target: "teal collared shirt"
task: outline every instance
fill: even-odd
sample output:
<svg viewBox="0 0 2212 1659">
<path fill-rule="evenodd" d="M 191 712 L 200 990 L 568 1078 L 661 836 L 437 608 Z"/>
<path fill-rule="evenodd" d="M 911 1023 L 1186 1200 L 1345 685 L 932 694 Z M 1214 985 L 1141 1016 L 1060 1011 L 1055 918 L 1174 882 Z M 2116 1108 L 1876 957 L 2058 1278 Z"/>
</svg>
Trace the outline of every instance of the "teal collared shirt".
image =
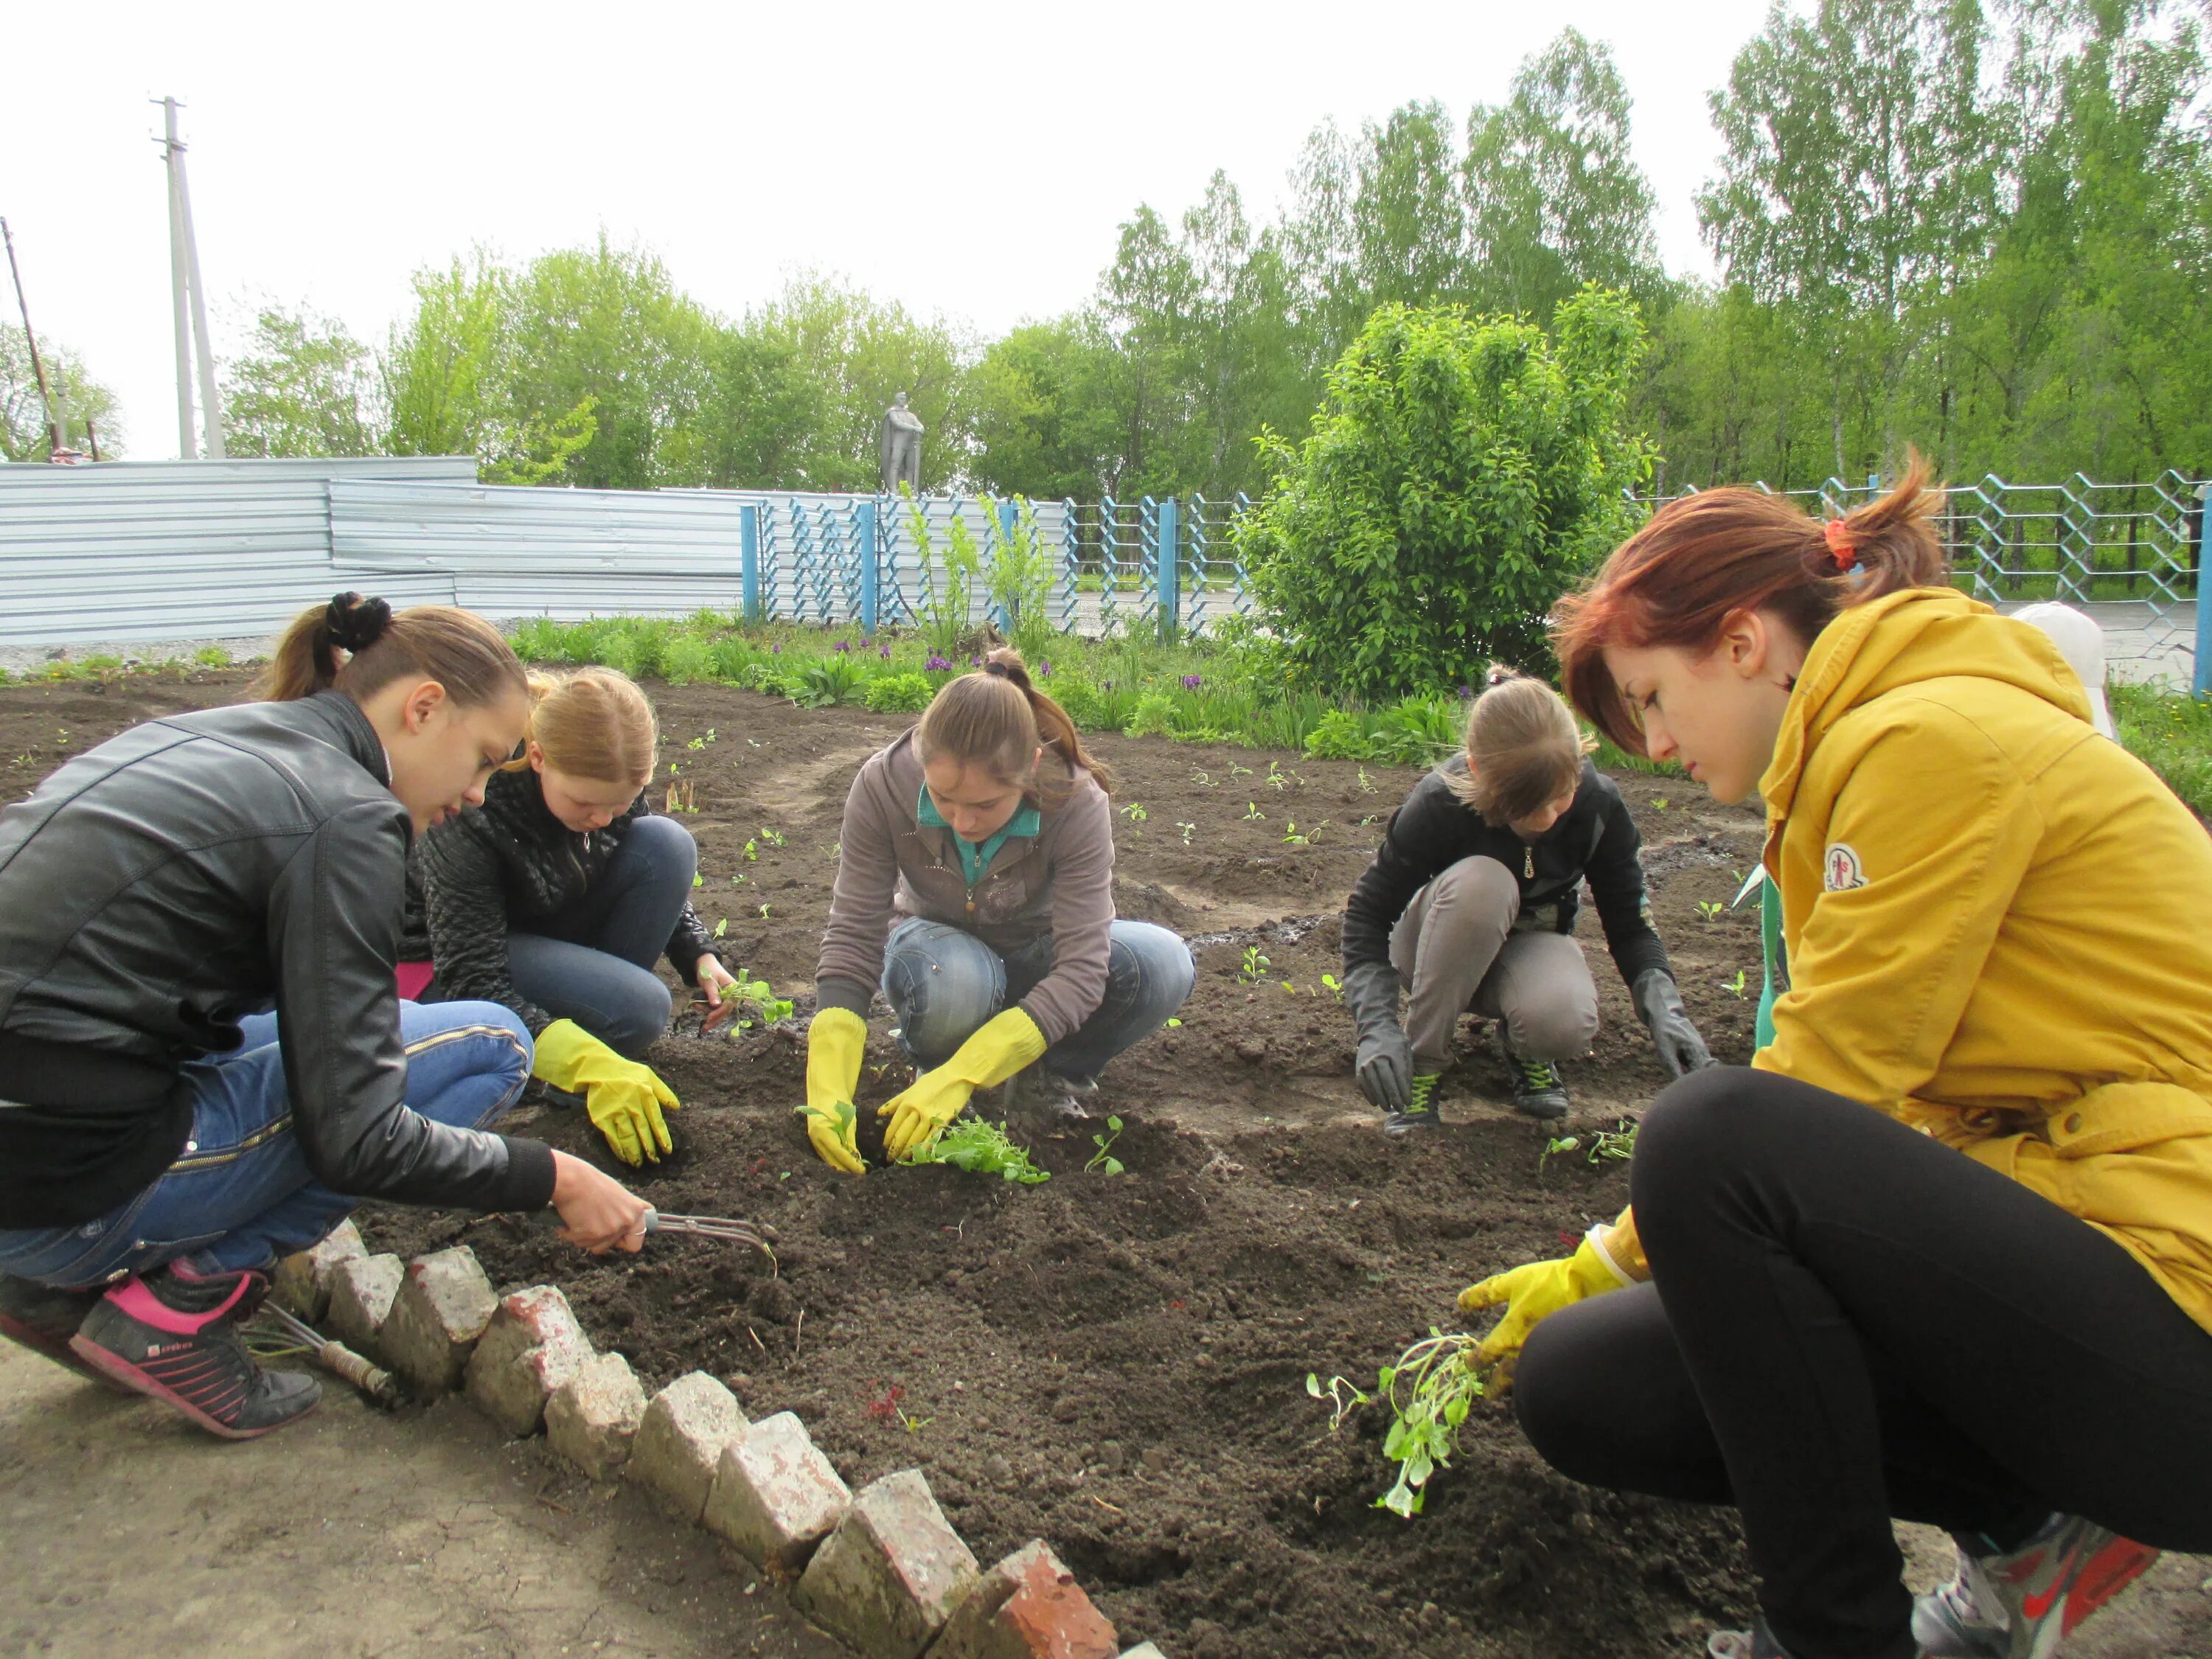
<svg viewBox="0 0 2212 1659">
<path fill-rule="evenodd" d="M 1038 809 L 1033 805 L 1025 804 L 998 832 L 979 846 L 954 834 L 952 838 L 966 884 L 973 889 L 1007 839 L 1017 837 L 1035 838 L 1042 824 Z M 925 782 L 918 793 L 917 822 L 921 826 L 951 830 L 951 826 L 936 809 Z"/>
</svg>

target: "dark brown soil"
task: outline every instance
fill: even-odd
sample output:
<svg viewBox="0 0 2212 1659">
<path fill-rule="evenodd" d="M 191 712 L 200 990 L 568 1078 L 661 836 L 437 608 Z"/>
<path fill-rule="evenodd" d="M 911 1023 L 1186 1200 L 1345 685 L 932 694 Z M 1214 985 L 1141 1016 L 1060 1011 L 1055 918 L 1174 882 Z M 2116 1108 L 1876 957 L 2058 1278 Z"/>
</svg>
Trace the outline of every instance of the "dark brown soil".
<svg viewBox="0 0 2212 1659">
<path fill-rule="evenodd" d="M 1706 1623 L 1744 1613 L 1749 1583 L 1732 1516 L 1594 1493 L 1549 1474 L 1501 1409 L 1479 1410 L 1422 1517 L 1408 1524 L 1371 1506 L 1388 1481 L 1375 1406 L 1334 1433 L 1304 1379 L 1340 1372 L 1363 1384 L 1408 1340 L 1455 1318 L 1451 1298 L 1472 1278 L 1559 1249 L 1626 1199 L 1623 1173 L 1544 1153 L 1544 1133 L 1510 1115 L 1495 1042 L 1468 1026 L 1442 1136 L 1416 1149 L 1386 1144 L 1351 1079 L 1351 1024 L 1320 980 L 1339 969 L 1336 911 L 1415 773 L 1152 740 L 1100 743 L 1121 778 L 1121 907 L 1192 935 L 1201 971 L 1182 1025 L 1144 1043 L 1108 1073 L 1098 1108 L 1122 1115 L 1121 1176 L 1084 1173 L 1091 1133 L 1013 1125 L 1054 1179 L 1020 1188 L 937 1168 L 836 1177 L 811 1158 L 797 1121 L 813 957 L 826 914 L 842 796 L 854 769 L 901 723 L 853 711 L 807 712 L 727 690 L 654 688 L 678 784 L 693 787 L 705 917 L 726 923 L 728 954 L 799 1002 L 800 1022 L 702 1041 L 690 1018 L 653 1056 L 684 1101 L 678 1153 L 635 1184 L 664 1209 L 746 1215 L 778 1230 L 777 1264 L 695 1240 L 658 1240 L 641 1258 L 581 1259 L 536 1221 L 374 1209 L 362 1218 L 378 1248 L 411 1251 L 464 1239 L 501 1284 L 561 1283 L 596 1342 L 624 1352 L 650 1383 L 697 1366 L 727 1378 L 753 1413 L 796 1409 L 850 1480 L 919 1465 L 971 1544 L 987 1559 L 1041 1535 L 1059 1548 L 1130 1639 L 1159 1637 L 1180 1659 L 1679 1652 Z M 1691 784 L 1623 778 L 1645 834 L 1655 908 L 1692 1010 L 1723 1059 L 1747 1058 L 1759 967 L 1751 916 L 1702 919 L 1696 906 L 1729 898 L 1757 854 L 1757 819 L 1707 804 Z M 0 794 L 18 794 L 67 754 L 155 711 L 240 696 L 235 675 L 0 690 Z M 1593 1060 L 1569 1069 L 1583 1130 L 1635 1112 L 1664 1079 L 1586 912 L 1584 930 L 1606 1019 Z M 886 1099 L 903 1080 L 882 1017 L 875 1020 L 863 1106 Z M 530 1130 L 584 1156 L 604 1155 L 578 1117 L 544 1115 Z M 1248 945 L 1269 958 L 1257 983 L 1238 977 Z"/>
</svg>

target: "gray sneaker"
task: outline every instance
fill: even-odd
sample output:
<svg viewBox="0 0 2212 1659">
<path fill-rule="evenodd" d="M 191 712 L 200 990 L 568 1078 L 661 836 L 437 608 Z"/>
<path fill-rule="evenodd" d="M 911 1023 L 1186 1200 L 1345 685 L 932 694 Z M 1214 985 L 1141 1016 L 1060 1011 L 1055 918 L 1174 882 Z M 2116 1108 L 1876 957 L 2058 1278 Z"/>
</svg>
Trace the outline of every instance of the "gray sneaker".
<svg viewBox="0 0 2212 1659">
<path fill-rule="evenodd" d="M 1954 1534 L 1958 1566 L 1951 1583 L 1915 1602 L 1911 1631 L 1927 1659 L 2051 1659 L 2067 1638 L 2156 1560 L 2160 1553 L 2081 1517 L 2055 1515 L 2031 1539 L 2010 1553 L 1990 1552 L 1985 1539 Z"/>
<path fill-rule="evenodd" d="M 1022 1069 L 1008 1081 L 1002 1098 L 1005 1110 L 1010 1115 L 1020 1113 L 1036 1121 L 1078 1121 L 1091 1115 L 1091 1103 L 1098 1088 L 1095 1079 L 1073 1079 L 1049 1070 L 1040 1061 Z"/>
<path fill-rule="evenodd" d="M 1791 1659 L 1788 1652 L 1772 1638 L 1762 1618 L 1755 1617 L 1751 1630 L 1740 1632 L 1717 1632 L 1709 1637 L 1705 1650 L 1710 1659 Z"/>
</svg>

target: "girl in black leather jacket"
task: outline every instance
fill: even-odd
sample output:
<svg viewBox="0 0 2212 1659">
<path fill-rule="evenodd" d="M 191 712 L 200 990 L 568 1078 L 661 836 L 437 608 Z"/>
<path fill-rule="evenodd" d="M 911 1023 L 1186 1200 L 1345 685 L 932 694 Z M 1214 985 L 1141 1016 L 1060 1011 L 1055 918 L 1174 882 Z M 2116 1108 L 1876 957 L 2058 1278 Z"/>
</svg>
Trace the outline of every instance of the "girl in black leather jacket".
<svg viewBox="0 0 2212 1659">
<path fill-rule="evenodd" d="M 287 634 L 262 688 L 270 700 L 149 721 L 68 762 L 0 819 L 0 1332 L 76 1368 L 166 1401 L 217 1435 L 245 1438 L 286 1423 L 315 1403 L 311 1379 L 259 1372 L 237 1334 L 258 1302 L 269 1263 L 326 1235 L 362 1197 L 485 1210 L 557 1206 L 571 1239 L 598 1249 L 641 1242 L 645 1205 L 580 1160 L 485 1131 L 518 1095 L 532 1060 L 529 1036 L 507 1009 L 478 1003 L 401 1009 L 394 980 L 410 837 L 471 803 L 520 738 L 527 703 L 521 668 L 495 629 L 464 611 L 428 605 L 400 613 L 347 594 L 302 617 Z"/>
</svg>

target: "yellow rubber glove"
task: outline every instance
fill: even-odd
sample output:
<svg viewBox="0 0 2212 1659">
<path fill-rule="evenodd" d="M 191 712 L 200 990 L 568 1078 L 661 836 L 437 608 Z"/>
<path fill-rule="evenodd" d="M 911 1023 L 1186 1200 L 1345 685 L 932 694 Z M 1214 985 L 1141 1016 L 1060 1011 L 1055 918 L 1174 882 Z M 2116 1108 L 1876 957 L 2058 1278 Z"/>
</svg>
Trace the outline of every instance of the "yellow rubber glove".
<svg viewBox="0 0 2212 1659">
<path fill-rule="evenodd" d="M 1613 1263 L 1601 1237 L 1606 1230 L 1602 1225 L 1592 1229 L 1571 1257 L 1532 1263 L 1490 1277 L 1463 1291 L 1456 1301 L 1459 1310 L 1469 1314 L 1504 1304 L 1508 1310 L 1476 1350 L 1475 1363 L 1479 1368 L 1491 1368 L 1494 1382 L 1508 1386 L 1520 1351 L 1534 1325 L 1569 1304 L 1625 1286 L 1631 1280 Z"/>
<path fill-rule="evenodd" d="M 548 1026 L 537 1038 L 532 1074 L 554 1086 L 586 1096 L 586 1112 L 617 1158 L 634 1167 L 673 1149 L 662 1111 L 679 1108 L 678 1098 L 647 1066 L 625 1059 L 572 1021 L 562 1018 Z"/>
<path fill-rule="evenodd" d="M 807 1136 L 818 1156 L 833 1168 L 855 1176 L 865 1174 L 866 1166 L 856 1146 L 854 1097 L 864 1057 L 866 1032 L 866 1021 L 851 1009 L 833 1007 L 819 1011 L 809 1026 L 805 1105 L 799 1109 L 805 1118 Z"/>
<path fill-rule="evenodd" d="M 951 1121 L 967 1103 L 975 1088 L 997 1085 L 1042 1056 L 1048 1044 L 1029 1014 L 1017 1007 L 1004 1011 L 977 1030 L 945 1064 L 921 1076 L 909 1088 L 878 1109 L 878 1116 L 890 1118 L 885 1134 L 886 1154 L 894 1162 L 903 1158 Z"/>
</svg>

